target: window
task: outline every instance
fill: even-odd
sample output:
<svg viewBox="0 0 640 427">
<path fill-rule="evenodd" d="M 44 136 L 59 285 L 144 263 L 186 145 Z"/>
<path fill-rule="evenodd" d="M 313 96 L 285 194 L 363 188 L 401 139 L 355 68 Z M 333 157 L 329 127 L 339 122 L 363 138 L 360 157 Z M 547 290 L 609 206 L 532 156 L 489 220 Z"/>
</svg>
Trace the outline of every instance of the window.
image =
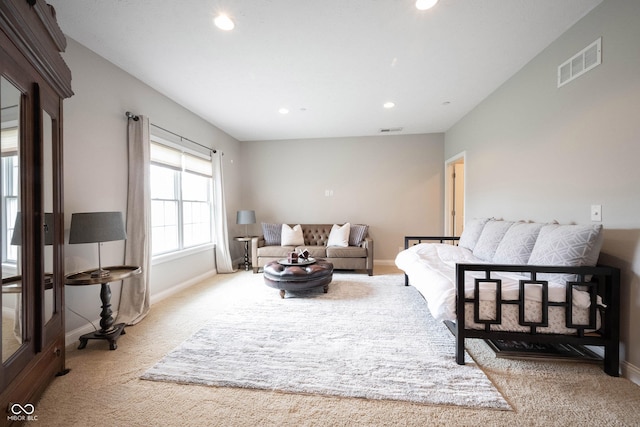
<svg viewBox="0 0 640 427">
<path fill-rule="evenodd" d="M 2 197 L 0 204 L 2 208 L 2 218 L 5 223 L 1 224 L 3 232 L 2 247 L 2 263 L 14 265 L 17 263 L 18 246 L 11 244 L 15 222 L 18 210 L 18 195 L 19 177 L 17 148 L 18 140 L 18 127 L 2 129 L 1 134 L 2 147 L 0 168 L 2 188 L 0 188 L 0 193 Z"/>
<path fill-rule="evenodd" d="M 152 255 L 161 255 L 212 243 L 212 168 L 210 158 L 194 152 L 188 152 L 180 147 L 152 136 L 150 155 L 151 159 L 150 173 L 151 189 L 152 249 Z"/>
</svg>

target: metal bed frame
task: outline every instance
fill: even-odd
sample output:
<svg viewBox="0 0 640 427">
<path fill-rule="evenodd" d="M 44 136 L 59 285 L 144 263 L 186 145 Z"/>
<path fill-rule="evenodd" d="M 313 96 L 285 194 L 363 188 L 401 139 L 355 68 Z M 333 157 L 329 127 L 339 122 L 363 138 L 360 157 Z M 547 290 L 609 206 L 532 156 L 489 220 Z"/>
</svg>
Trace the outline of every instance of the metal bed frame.
<svg viewBox="0 0 640 427">
<path fill-rule="evenodd" d="M 520 341 L 529 343 L 566 344 L 600 346 L 604 347 L 604 371 L 610 376 L 619 376 L 620 270 L 616 268 L 607 266 L 582 267 L 478 264 L 456 264 L 456 321 L 448 321 L 444 322 L 456 338 L 456 362 L 461 365 L 465 363 L 464 343 L 466 338 Z M 545 273 L 575 275 L 578 280 L 566 282 L 566 302 L 554 302 L 547 300 L 548 281 L 538 280 L 538 276 Z M 524 294 L 526 284 L 538 284 L 542 290 L 542 303 L 539 321 L 526 321 L 524 314 Z M 494 283 L 496 291 L 496 311 L 492 319 L 481 319 L 479 312 L 479 292 L 480 284 Z M 566 328 L 576 329 L 576 334 L 552 334 L 539 332 L 538 328 L 548 326 L 548 311 L 550 307 L 564 307 Z M 587 324 L 578 324 L 573 321 L 572 303 L 574 287 L 589 292 L 591 302 Z M 502 309 L 506 305 L 517 305 L 519 309 L 519 324 L 527 328 L 527 332 L 515 332 L 492 330 L 492 325 L 501 323 Z M 492 273 L 517 273 L 525 275 L 519 285 L 519 295 L 517 299 L 503 299 L 501 293 L 501 279 L 492 277 Z M 460 237 L 406 236 L 405 241 L 405 249 L 414 244 L 429 242 L 435 242 L 456 244 Z M 474 297 L 465 297 L 465 284 L 469 272 L 483 272 L 482 278 L 474 277 Z M 483 330 L 465 327 L 464 309 L 470 304 L 474 311 L 474 322 L 483 326 Z M 596 331 L 598 313 L 600 317 L 601 325 Z M 409 286 L 409 278 L 405 273 L 405 285 Z M 598 295 L 602 303 L 598 303 Z"/>
</svg>

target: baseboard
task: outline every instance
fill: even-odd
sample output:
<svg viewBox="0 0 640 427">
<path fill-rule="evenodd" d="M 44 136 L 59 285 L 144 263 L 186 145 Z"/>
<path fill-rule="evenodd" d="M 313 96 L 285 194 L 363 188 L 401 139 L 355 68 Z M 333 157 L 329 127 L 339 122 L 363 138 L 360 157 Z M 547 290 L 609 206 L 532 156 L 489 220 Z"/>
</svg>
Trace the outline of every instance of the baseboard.
<svg viewBox="0 0 640 427">
<path fill-rule="evenodd" d="M 209 271 L 185 281 L 157 294 L 152 294 L 150 297 L 150 302 L 151 306 L 173 295 L 198 283 L 204 280 L 217 274 L 217 269 L 213 269 Z"/>
<path fill-rule="evenodd" d="M 624 361 L 621 364 L 622 376 L 628 379 L 635 384 L 640 385 L 640 368 L 628 362 Z"/>
<path fill-rule="evenodd" d="M 374 267 L 375 265 L 386 266 L 395 266 L 395 261 L 393 260 L 374 260 Z"/>
<path fill-rule="evenodd" d="M 176 285 L 166 290 L 150 296 L 150 304 L 151 306 L 204 280 L 217 274 L 217 270 L 214 269 Z M 78 343 L 80 336 L 95 331 L 93 325 L 99 325 L 100 321 L 100 317 L 92 321 L 93 324 L 86 324 L 65 334 L 65 346 L 73 345 Z M 113 314 L 114 319 L 117 319 L 117 310 Z"/>
</svg>

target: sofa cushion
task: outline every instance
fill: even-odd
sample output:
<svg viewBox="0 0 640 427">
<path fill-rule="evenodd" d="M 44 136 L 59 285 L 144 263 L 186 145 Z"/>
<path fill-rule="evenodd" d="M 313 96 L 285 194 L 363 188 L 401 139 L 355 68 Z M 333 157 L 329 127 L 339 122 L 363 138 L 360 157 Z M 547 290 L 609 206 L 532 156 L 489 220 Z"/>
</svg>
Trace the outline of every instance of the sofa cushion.
<svg viewBox="0 0 640 427">
<path fill-rule="evenodd" d="M 350 229 L 349 242 L 349 246 L 360 246 L 366 237 L 368 232 L 368 225 L 356 224 L 352 224 Z"/>
<path fill-rule="evenodd" d="M 459 240 L 458 245 L 473 251 L 474 248 L 478 240 L 485 225 L 489 220 L 489 218 L 478 218 L 470 221 L 465 224 L 464 228 Z"/>
<path fill-rule="evenodd" d="M 278 224 L 262 223 L 262 227 L 265 243 L 265 245 L 276 245 L 281 246 L 281 238 L 282 224 Z"/>
<path fill-rule="evenodd" d="M 264 246 L 257 248 L 257 255 L 260 257 L 270 257 L 287 258 L 290 252 L 296 251 L 296 246 L 286 246 L 272 245 L 270 246 Z"/>
<path fill-rule="evenodd" d="M 506 233 L 514 223 L 510 221 L 492 220 L 486 223 L 473 250 L 473 255 L 483 260 L 489 262 L 492 260 L 499 244 Z"/>
<path fill-rule="evenodd" d="M 527 264 L 539 233 L 544 224 L 538 223 L 531 223 L 519 222 L 510 227 L 500 242 L 494 255 L 492 262 L 498 264 Z"/>
<path fill-rule="evenodd" d="M 321 258 L 325 258 L 327 257 L 327 253 L 326 249 L 328 249 L 324 246 L 301 246 L 297 248 L 296 247 L 296 251 L 301 251 L 305 249 L 309 252 L 309 256 L 316 259 Z"/>
<path fill-rule="evenodd" d="M 350 223 L 345 223 L 344 225 L 340 226 L 336 224 L 333 225 L 327 242 L 327 246 L 335 246 L 344 247 L 349 246 Z"/>
<path fill-rule="evenodd" d="M 350 246 L 346 247 L 332 246 L 327 246 L 326 249 L 327 256 L 329 259 L 334 258 L 359 258 L 367 256 L 367 249 L 359 246 Z"/>
<path fill-rule="evenodd" d="M 304 245 L 304 241 L 301 224 L 297 224 L 293 228 L 286 224 L 282 224 L 281 241 L 281 246 L 299 246 Z"/>
</svg>

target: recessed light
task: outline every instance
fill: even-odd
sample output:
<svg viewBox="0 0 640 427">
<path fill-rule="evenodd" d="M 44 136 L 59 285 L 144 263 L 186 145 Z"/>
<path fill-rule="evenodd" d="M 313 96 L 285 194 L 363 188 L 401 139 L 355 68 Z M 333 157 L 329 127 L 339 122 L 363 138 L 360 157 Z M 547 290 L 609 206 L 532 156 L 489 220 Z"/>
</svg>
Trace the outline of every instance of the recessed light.
<svg viewBox="0 0 640 427">
<path fill-rule="evenodd" d="M 285 115 L 289 113 L 289 109 L 283 107 L 278 110 L 279 113 Z"/>
<path fill-rule="evenodd" d="M 420 10 L 427 10 L 433 7 L 437 4 L 438 0 L 417 0 L 415 4 L 416 8 Z"/>
<path fill-rule="evenodd" d="M 214 20 L 214 24 L 220 29 L 225 31 L 229 31 L 233 29 L 235 26 L 234 22 L 231 19 L 228 15 L 224 14 L 219 14 Z"/>
<path fill-rule="evenodd" d="M 393 102 L 385 102 L 383 105 L 384 108 L 387 109 L 391 109 L 395 107 L 395 103 Z"/>
</svg>

